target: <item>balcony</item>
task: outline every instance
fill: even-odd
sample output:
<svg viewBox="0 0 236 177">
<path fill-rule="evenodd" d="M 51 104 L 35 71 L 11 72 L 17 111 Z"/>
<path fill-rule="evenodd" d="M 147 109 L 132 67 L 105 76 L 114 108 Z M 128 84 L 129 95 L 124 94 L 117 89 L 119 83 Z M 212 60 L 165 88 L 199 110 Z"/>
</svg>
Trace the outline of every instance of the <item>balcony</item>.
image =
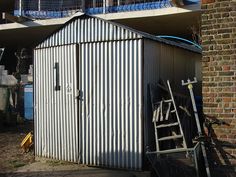
<svg viewBox="0 0 236 177">
<path fill-rule="evenodd" d="M 23 16 L 36 19 L 42 19 L 59 18 L 68 17 L 72 15 L 78 11 L 82 11 L 82 8 L 83 0 L 16 0 L 15 6 L 14 15 L 19 16 Z"/>
<path fill-rule="evenodd" d="M 20 15 L 38 19 L 57 18 L 67 17 L 72 15 L 78 11 L 82 11 L 88 14 L 92 15 L 103 14 L 114 13 L 125 12 L 136 11 L 151 10 L 167 8 L 178 6 L 179 7 L 185 7 L 193 5 L 200 4 L 200 0 L 184 0 L 180 3 L 173 3 L 176 1 L 168 0 L 56 0 L 58 1 L 52 0 L 16 0 L 16 4 L 14 14 L 18 16 Z"/>
<path fill-rule="evenodd" d="M 200 0 L 183 0 L 183 2 L 181 3 L 175 3 L 171 0 L 120 0 L 108 1 L 104 4 L 103 2 L 98 0 L 99 1 L 88 1 L 86 5 L 86 10 L 85 10 L 87 14 L 91 14 L 93 15 L 97 14 L 125 12 L 134 11 L 151 10 L 156 9 L 171 8 L 169 7 L 179 6 L 184 7 L 186 4 L 186 6 L 200 3 Z"/>
</svg>

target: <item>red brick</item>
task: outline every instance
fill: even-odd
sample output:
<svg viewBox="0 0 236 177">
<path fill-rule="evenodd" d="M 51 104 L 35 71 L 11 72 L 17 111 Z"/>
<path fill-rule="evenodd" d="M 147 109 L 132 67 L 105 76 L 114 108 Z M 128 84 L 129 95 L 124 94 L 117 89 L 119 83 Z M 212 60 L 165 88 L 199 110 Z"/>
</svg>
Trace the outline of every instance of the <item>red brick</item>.
<svg viewBox="0 0 236 177">
<path fill-rule="evenodd" d="M 201 35 L 202 33 L 203 55 L 202 65 L 203 85 L 202 91 L 203 93 L 203 110 L 205 114 L 213 115 L 231 125 L 229 126 L 213 126 L 216 135 L 219 140 L 223 140 L 232 143 L 236 143 L 236 22 L 236 2 L 232 0 L 202 0 L 202 9 L 204 10 L 202 16 L 202 28 Z M 227 165 L 226 160 L 233 164 L 230 165 L 236 164 L 236 160 L 229 155 L 224 156 L 219 152 L 213 155 L 221 160 L 222 165 Z M 226 149 L 225 152 L 232 155 L 236 155 L 236 150 Z M 225 174 L 230 172 L 224 170 Z"/>
<path fill-rule="evenodd" d="M 229 71 L 230 70 L 230 66 L 222 66 L 224 72 L 225 71 Z"/>
<path fill-rule="evenodd" d="M 215 2 L 215 0 L 201 0 L 202 2 L 202 4 L 207 4 Z"/>
</svg>

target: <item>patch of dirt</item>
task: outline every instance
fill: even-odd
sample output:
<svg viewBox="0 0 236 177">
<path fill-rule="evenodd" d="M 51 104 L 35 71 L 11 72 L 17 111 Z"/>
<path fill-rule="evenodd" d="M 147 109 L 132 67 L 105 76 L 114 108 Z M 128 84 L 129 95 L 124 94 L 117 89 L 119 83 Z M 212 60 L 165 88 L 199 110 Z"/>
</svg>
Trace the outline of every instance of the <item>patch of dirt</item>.
<svg viewBox="0 0 236 177">
<path fill-rule="evenodd" d="M 16 172 L 37 172 L 48 171 L 46 172 L 55 171 L 70 171 L 79 170 L 83 169 L 84 170 L 89 168 L 90 169 L 92 168 L 87 167 L 87 166 L 75 163 L 62 161 L 50 159 L 36 157 L 36 161 L 35 162 L 28 165 L 26 165 L 22 167 L 18 168 Z"/>
<path fill-rule="evenodd" d="M 33 122 L 25 122 L 24 124 L 16 125 L 5 125 L 0 127 L 0 172 L 3 173 L 16 171 L 18 168 L 32 163 L 35 162 L 34 157 L 32 150 L 28 153 L 24 153 L 20 146 L 21 141 L 22 141 L 27 134 L 28 133 L 33 130 Z"/>
<path fill-rule="evenodd" d="M 33 122 L 26 122 L 23 124 L 12 126 L 0 126 L 0 177 L 37 177 L 41 176 L 46 177 L 64 177 L 66 176 L 71 177 L 75 177 L 79 176 L 84 177 L 130 177 L 137 176 L 146 177 L 150 175 L 144 173 L 139 176 L 139 171 L 137 174 L 130 171 L 118 171 L 92 167 L 75 163 L 68 162 L 49 159 L 43 158 L 35 158 L 32 150 L 28 153 L 24 153 L 20 146 L 20 144 L 23 139 L 29 132 L 33 130 Z"/>
<path fill-rule="evenodd" d="M 34 153 L 32 148 L 29 153 L 24 153 L 22 148 L 20 146 L 21 142 L 28 133 L 33 131 L 33 122 L 25 122 L 22 124 L 14 125 L 6 125 L 0 124 L 0 176 L 6 174 L 32 172 L 39 172 L 48 171 L 46 172 L 55 171 L 68 171 L 82 169 L 80 168 L 86 169 L 86 166 L 73 163 L 55 160 L 43 158 L 35 158 Z"/>
</svg>

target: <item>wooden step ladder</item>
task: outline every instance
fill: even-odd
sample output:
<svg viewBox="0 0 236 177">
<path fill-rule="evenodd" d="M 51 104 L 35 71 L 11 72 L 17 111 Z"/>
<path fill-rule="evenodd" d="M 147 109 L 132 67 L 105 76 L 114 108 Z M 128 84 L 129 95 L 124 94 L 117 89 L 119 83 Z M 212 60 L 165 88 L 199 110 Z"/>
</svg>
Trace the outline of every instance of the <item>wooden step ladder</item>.
<svg viewBox="0 0 236 177">
<path fill-rule="evenodd" d="M 170 94 L 170 99 L 164 100 L 161 101 L 156 104 L 153 111 L 153 121 L 155 132 L 156 148 L 157 154 L 161 154 L 175 152 L 181 152 L 188 149 L 187 148 L 186 141 L 183 132 L 179 116 L 172 91 L 169 81 L 167 81 L 169 96 Z M 175 148 L 165 148 L 164 150 L 160 148 L 160 143 L 167 141 L 174 141 L 176 145 L 175 144 Z M 160 138 L 159 133 L 160 129 L 164 129 L 162 128 L 171 129 L 175 128 L 175 132 L 171 130 L 171 137 L 170 135 L 162 136 Z M 170 120 L 170 119 L 174 117 L 174 120 Z M 176 131 L 177 132 L 179 133 L 177 135 Z"/>
</svg>

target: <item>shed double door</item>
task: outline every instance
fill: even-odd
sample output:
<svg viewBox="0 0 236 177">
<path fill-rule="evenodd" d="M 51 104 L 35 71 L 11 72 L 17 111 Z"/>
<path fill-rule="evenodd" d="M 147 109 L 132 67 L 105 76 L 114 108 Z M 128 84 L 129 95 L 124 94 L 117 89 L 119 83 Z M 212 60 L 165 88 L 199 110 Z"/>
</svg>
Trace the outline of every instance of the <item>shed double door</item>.
<svg viewBox="0 0 236 177">
<path fill-rule="evenodd" d="M 89 43 L 82 43 L 78 45 L 68 45 L 38 49 L 35 50 L 35 99 L 35 125 L 36 155 L 68 161 L 77 162 L 90 165 L 132 169 L 141 169 L 142 165 L 142 112 L 141 81 L 142 45 L 142 40 L 126 40 L 124 41 L 116 41 Z"/>
</svg>

